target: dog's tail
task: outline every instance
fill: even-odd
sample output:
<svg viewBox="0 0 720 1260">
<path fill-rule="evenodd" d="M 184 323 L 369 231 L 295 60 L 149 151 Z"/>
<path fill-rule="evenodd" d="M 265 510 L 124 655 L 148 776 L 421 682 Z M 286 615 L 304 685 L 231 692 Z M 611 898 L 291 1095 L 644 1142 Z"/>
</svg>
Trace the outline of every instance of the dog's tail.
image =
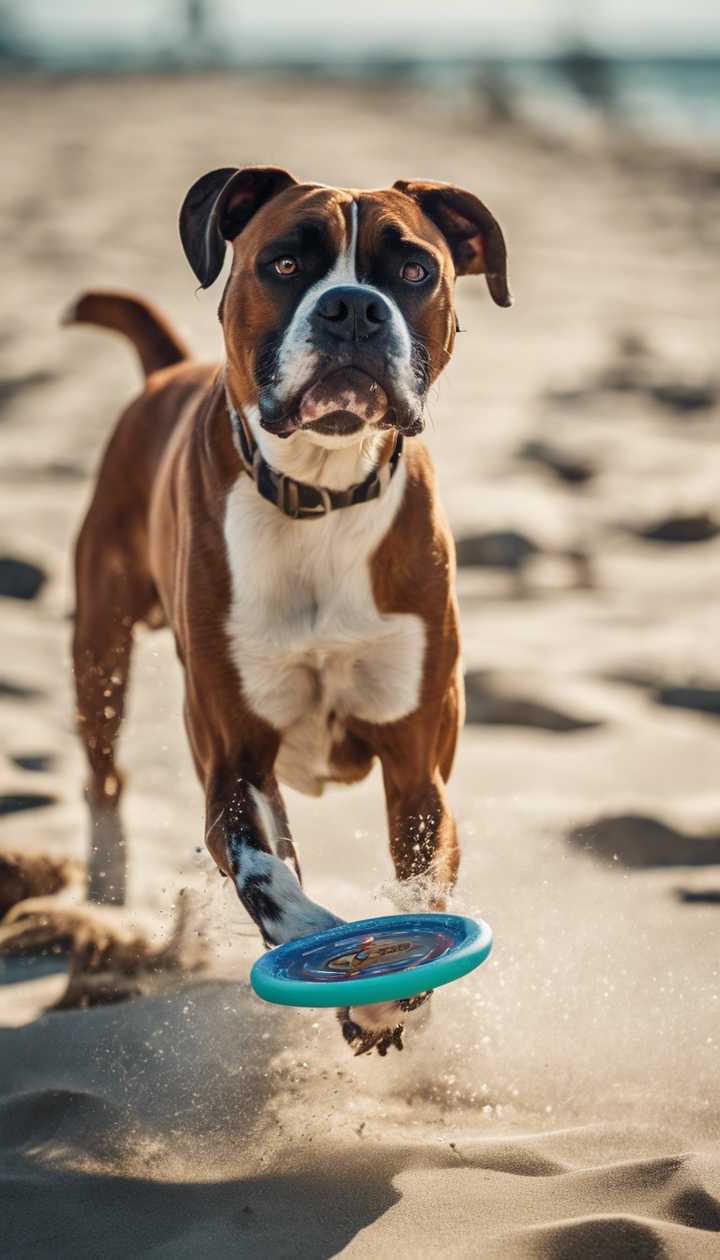
<svg viewBox="0 0 720 1260">
<path fill-rule="evenodd" d="M 124 334 L 133 344 L 138 354 L 146 377 L 159 369 L 173 365 L 190 357 L 188 349 L 183 341 L 166 320 L 152 304 L 133 294 L 115 291 L 91 290 L 84 293 L 65 310 L 60 321 L 65 325 L 80 323 L 97 325 Z"/>
</svg>

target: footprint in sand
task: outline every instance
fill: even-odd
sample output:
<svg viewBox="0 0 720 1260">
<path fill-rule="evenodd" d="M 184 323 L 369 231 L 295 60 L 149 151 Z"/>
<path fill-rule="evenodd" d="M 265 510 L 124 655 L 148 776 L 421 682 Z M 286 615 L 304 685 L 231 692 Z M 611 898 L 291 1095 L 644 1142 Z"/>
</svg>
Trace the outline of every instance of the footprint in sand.
<svg viewBox="0 0 720 1260">
<path fill-rule="evenodd" d="M 33 600 L 39 593 L 46 580 L 46 575 L 43 569 L 33 563 L 10 556 L 0 556 L 0 596 L 22 600 Z"/>
<path fill-rule="evenodd" d="M 720 687 L 712 682 L 706 682 L 670 683 L 651 673 L 646 673 L 629 668 L 615 671 L 602 675 L 605 681 L 626 685 L 650 692 L 654 702 L 661 705 L 720 717 Z"/>
<path fill-rule="evenodd" d="M 718 383 L 709 377 L 694 380 L 677 371 L 672 365 L 664 362 L 637 332 L 627 331 L 618 337 L 607 361 L 590 379 L 570 387 L 552 388 L 545 392 L 544 398 L 549 403 L 575 407 L 579 404 L 589 404 L 602 395 L 638 395 L 677 417 L 685 417 L 710 411 L 716 407 L 720 394 Z"/>
<path fill-rule="evenodd" d="M 527 594 L 527 571 L 532 562 L 541 556 L 554 557 L 566 561 L 570 568 L 574 587 L 587 589 L 594 585 L 591 558 L 587 552 L 580 548 L 564 548 L 556 549 L 544 548 L 527 535 L 513 529 L 482 532 L 478 534 L 464 536 L 456 540 L 456 555 L 458 568 L 479 568 L 505 572 L 513 577 L 519 594 Z"/>
<path fill-rule="evenodd" d="M 692 686 L 662 686 L 656 689 L 653 698 L 657 704 L 684 709 L 720 717 L 720 688 L 690 685 Z"/>
<path fill-rule="evenodd" d="M 6 793 L 0 794 L 0 817 L 37 808 L 44 808 L 56 803 L 57 797 L 48 794 L 27 792 L 25 793 Z"/>
<path fill-rule="evenodd" d="M 581 718 L 526 697 L 503 694 L 496 690 L 485 671 L 476 671 L 465 674 L 466 702 L 466 723 L 481 725 L 503 725 L 538 729 L 558 733 L 566 733 L 597 728 L 601 723 L 597 720 Z"/>
<path fill-rule="evenodd" d="M 28 390 L 51 383 L 56 379 L 56 373 L 43 370 L 38 370 L 33 372 L 0 378 L 0 408 L 3 408 Z"/>
<path fill-rule="evenodd" d="M 511 529 L 479 533 L 459 538 L 456 542 L 457 563 L 461 567 L 479 567 L 503 570 L 514 573 L 522 571 L 532 559 L 542 553 L 542 548 L 526 535 Z"/>
<path fill-rule="evenodd" d="M 710 410 L 716 405 L 720 395 L 717 386 L 713 383 L 695 383 L 687 381 L 675 381 L 669 380 L 655 384 L 649 391 L 654 401 L 669 410 L 679 415 L 683 415 Z"/>
<path fill-rule="evenodd" d="M 630 527 L 630 532 L 645 540 L 657 542 L 683 545 L 708 541 L 720 534 L 720 524 L 706 511 L 692 514 L 670 515 L 644 526 Z"/>
<path fill-rule="evenodd" d="M 47 753 L 24 753 L 18 754 L 10 755 L 9 759 L 13 765 L 20 769 L 35 773 L 42 773 L 50 771 L 53 767 L 55 760 L 54 755 Z"/>
<path fill-rule="evenodd" d="M 22 700 L 39 698 L 43 694 L 39 689 L 21 684 L 16 683 L 6 678 L 0 678 L 0 699 L 13 699 Z"/>
<path fill-rule="evenodd" d="M 557 447 L 540 440 L 529 440 L 517 451 L 517 459 L 536 464 L 552 474 L 567 485 L 580 486 L 587 484 L 596 474 L 596 469 L 590 461 L 573 457 Z"/>
<path fill-rule="evenodd" d="M 631 814 L 601 817 L 594 821 L 574 827 L 566 838 L 575 847 L 609 864 L 621 864 L 626 867 L 639 869 L 678 866 L 702 866 L 720 864 L 720 835 L 695 835 L 678 831 L 671 826 L 649 816 Z"/>
</svg>

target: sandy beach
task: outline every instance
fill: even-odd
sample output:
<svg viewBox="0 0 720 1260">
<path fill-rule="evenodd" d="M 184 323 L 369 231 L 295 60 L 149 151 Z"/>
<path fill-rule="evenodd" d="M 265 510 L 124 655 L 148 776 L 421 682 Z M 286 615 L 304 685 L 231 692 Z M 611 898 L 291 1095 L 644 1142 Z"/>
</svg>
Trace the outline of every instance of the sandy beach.
<svg viewBox="0 0 720 1260">
<path fill-rule="evenodd" d="M 73 731 L 69 652 L 72 543 L 89 497 L 94 469 L 117 414 L 141 383 L 129 346 L 103 332 L 58 327 L 63 307 L 89 285 L 136 290 L 153 299 L 205 360 L 220 357 L 219 289 L 199 294 L 177 241 L 177 208 L 194 178 L 216 166 L 265 162 L 329 184 L 376 187 L 414 176 L 454 181 L 480 194 L 506 230 L 515 308 L 498 311 L 479 280 L 458 283 L 461 334 L 453 361 L 432 394 L 427 437 L 462 560 L 458 577 L 469 714 L 450 788 L 464 847 L 454 909 L 490 920 L 497 942 L 490 962 L 409 1020 L 404 1054 L 353 1059 L 330 1012 L 274 1010 L 251 994 L 247 973 L 260 948 L 254 927 L 202 848 L 202 806 L 182 723 L 181 679 L 168 631 L 140 636 L 121 757 L 126 772 L 131 895 L 123 918 L 166 940 L 182 887 L 192 889 L 206 965 L 128 1003 L 46 1013 L 67 983 L 63 957 L 0 959 L 0 1229 L 7 1258 L 80 1260 L 441 1256 L 487 1260 L 698 1260 L 720 1256 L 720 676 L 718 664 L 720 415 L 717 165 L 588 126 L 560 139 L 519 124 L 489 125 L 478 101 L 325 82 L 216 76 L 5 81 L 0 97 L 11 118 L 0 204 L 6 243 L 0 330 L 0 555 L 38 564 L 47 578 L 33 599 L 0 598 L 0 850 L 83 859 L 86 837 L 81 756 Z M 379 773 L 317 800 L 286 792 L 309 895 L 348 919 L 395 907 Z"/>
</svg>

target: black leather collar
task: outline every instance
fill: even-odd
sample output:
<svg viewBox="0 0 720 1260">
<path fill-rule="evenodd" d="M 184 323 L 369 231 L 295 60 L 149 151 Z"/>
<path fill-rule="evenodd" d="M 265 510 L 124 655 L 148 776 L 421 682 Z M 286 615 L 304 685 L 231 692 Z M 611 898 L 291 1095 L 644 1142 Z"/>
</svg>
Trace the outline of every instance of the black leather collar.
<svg viewBox="0 0 720 1260">
<path fill-rule="evenodd" d="M 382 468 L 373 470 L 365 480 L 341 490 L 334 490 L 298 481 L 288 475 L 277 472 L 266 462 L 239 412 L 228 404 L 228 410 L 233 424 L 236 440 L 245 468 L 254 481 L 259 494 L 293 519 L 300 520 L 320 518 L 333 511 L 367 502 L 380 497 L 398 467 L 403 447 L 403 436 L 398 433 L 390 460 Z"/>
</svg>

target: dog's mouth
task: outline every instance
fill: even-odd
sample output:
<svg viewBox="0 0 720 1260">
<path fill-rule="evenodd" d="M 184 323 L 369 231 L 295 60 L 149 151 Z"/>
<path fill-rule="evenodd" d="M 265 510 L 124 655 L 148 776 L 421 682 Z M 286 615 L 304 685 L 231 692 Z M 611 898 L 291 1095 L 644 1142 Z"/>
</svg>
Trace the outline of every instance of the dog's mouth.
<svg viewBox="0 0 720 1260">
<path fill-rule="evenodd" d="M 389 412 L 389 402 L 388 397 L 381 385 L 369 375 L 358 368 L 349 367 L 337 369 L 313 384 L 302 395 L 298 409 L 298 419 L 301 427 L 321 434 L 340 435 L 353 434 L 367 425 L 379 425 Z"/>
<path fill-rule="evenodd" d="M 398 409 L 388 390 L 373 375 L 354 365 L 346 365 L 335 368 L 306 386 L 292 401 L 280 408 L 272 390 L 261 391 L 259 401 L 262 427 L 276 436 L 287 437 L 298 431 L 333 437 L 349 437 L 369 427 L 378 429 L 399 428 Z"/>
</svg>

